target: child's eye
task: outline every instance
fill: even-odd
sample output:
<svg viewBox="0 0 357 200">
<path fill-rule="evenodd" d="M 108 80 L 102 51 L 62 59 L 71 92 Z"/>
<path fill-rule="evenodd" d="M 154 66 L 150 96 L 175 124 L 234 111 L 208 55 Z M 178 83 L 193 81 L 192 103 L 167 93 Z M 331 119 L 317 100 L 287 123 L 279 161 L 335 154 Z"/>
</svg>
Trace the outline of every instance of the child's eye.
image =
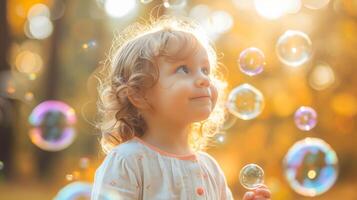
<svg viewBox="0 0 357 200">
<path fill-rule="evenodd" d="M 189 74 L 189 70 L 187 66 L 188 65 L 180 65 L 176 70 L 176 72 L 180 72 L 181 73 L 182 72 L 187 74 L 188 72 Z"/>
<path fill-rule="evenodd" d="M 203 73 L 207 75 L 211 74 L 210 73 L 210 72 L 209 68 L 205 67 L 203 67 L 202 70 Z"/>
</svg>

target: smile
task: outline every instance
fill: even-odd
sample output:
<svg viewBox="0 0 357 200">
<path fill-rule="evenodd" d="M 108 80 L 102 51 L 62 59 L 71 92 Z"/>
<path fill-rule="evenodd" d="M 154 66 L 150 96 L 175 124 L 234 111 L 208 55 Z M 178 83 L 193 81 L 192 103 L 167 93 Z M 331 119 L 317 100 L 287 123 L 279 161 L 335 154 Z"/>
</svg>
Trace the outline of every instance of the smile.
<svg viewBox="0 0 357 200">
<path fill-rule="evenodd" d="M 209 96 L 203 96 L 199 97 L 191 98 L 191 100 L 209 100 L 212 98 Z"/>
</svg>

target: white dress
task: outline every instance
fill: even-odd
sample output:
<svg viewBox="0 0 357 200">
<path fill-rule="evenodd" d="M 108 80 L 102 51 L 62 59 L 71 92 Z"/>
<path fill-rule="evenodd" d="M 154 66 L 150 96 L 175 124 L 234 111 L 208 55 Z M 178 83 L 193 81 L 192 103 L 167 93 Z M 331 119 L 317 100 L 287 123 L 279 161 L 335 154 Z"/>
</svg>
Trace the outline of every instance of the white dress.
<svg viewBox="0 0 357 200">
<path fill-rule="evenodd" d="M 106 157 L 100 167 L 96 170 L 91 199 L 94 200 L 116 199 L 125 200 L 133 199 L 148 200 L 197 200 L 201 199 L 210 200 L 229 200 L 233 199 L 232 194 L 228 186 L 223 172 L 213 157 L 206 153 L 201 151 L 191 154 L 182 156 L 169 153 L 149 144 L 137 137 L 115 147 Z"/>
</svg>

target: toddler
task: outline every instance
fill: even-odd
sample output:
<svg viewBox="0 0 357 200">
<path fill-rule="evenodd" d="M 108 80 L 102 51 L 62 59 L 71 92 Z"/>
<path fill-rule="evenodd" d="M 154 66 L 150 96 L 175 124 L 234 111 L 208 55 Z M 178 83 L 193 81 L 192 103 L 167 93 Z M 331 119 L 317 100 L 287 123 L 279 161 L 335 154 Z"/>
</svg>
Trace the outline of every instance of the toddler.
<svg viewBox="0 0 357 200">
<path fill-rule="evenodd" d="M 134 24 L 122 32 L 112 48 L 112 54 L 104 65 L 100 79 L 98 107 L 101 121 L 97 123 L 102 133 L 101 143 L 103 150 L 108 154 L 96 172 L 92 194 L 92 200 L 105 199 L 184 200 L 198 199 L 215 200 L 229 200 L 234 198 L 227 184 L 223 171 L 213 157 L 203 151 L 211 144 L 215 135 L 224 122 L 225 82 L 220 75 L 215 51 L 207 39 L 192 22 L 175 18 L 163 18 L 146 25 Z M 270 191 L 263 185 L 256 190 L 245 193 L 243 200 L 265 200 L 270 199 Z"/>
</svg>

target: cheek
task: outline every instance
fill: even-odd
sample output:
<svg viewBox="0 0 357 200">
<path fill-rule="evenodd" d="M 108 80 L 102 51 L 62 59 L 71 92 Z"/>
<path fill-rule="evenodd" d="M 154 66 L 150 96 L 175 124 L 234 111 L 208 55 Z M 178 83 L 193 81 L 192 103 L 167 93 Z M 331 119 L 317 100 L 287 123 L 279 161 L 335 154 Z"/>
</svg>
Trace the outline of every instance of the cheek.
<svg viewBox="0 0 357 200">
<path fill-rule="evenodd" d="M 217 88 L 213 85 L 211 85 L 210 90 L 211 90 L 212 102 L 212 110 L 215 106 L 217 101 L 218 96 L 218 92 Z"/>
</svg>

